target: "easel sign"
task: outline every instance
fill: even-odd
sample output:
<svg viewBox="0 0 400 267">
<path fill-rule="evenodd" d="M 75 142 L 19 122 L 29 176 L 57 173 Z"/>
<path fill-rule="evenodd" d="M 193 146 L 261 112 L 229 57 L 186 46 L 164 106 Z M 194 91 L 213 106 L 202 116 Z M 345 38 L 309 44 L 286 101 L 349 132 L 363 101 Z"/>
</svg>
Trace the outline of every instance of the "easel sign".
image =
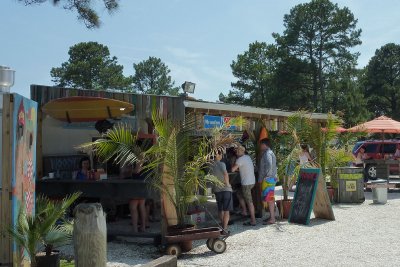
<svg viewBox="0 0 400 267">
<path fill-rule="evenodd" d="M 326 184 L 320 169 L 314 168 L 302 168 L 300 170 L 296 185 L 296 189 L 289 216 L 289 222 L 307 225 L 309 224 L 310 220 L 311 211 L 314 211 L 315 218 L 320 218 L 330 220 L 335 220 L 329 197 L 326 188 Z"/>
</svg>

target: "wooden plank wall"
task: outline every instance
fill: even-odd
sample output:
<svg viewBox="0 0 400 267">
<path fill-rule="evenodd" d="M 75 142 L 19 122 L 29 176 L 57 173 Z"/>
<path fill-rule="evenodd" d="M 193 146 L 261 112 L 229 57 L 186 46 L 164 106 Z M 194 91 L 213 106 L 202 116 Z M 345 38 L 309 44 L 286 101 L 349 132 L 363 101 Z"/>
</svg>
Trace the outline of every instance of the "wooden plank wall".
<svg viewBox="0 0 400 267">
<path fill-rule="evenodd" d="M 0 265 L 4 265 L 6 266 L 12 262 L 12 253 L 11 240 L 5 230 L 11 225 L 12 207 L 12 201 L 11 194 L 12 196 L 11 167 L 11 163 L 2 165 L 2 187 L 0 197 L 0 231 L 1 235 L 0 242 Z M 8 94 L 3 94 L 3 108 L 2 125 L 3 132 L 2 133 L 2 157 L 3 163 L 9 162 L 12 157 L 11 147 L 12 115 L 13 105 L 11 102 L 12 95 Z"/>
<path fill-rule="evenodd" d="M 31 85 L 31 99 L 38 102 L 39 108 L 48 102 L 52 100 L 64 97 L 79 96 L 93 96 L 114 99 L 131 103 L 135 105 L 134 110 L 131 115 L 136 115 L 137 121 L 142 120 L 146 120 L 147 118 L 151 118 L 152 107 L 154 106 L 162 111 L 164 115 L 174 120 L 184 120 L 184 112 L 183 97 L 162 96 L 115 92 L 66 88 L 37 85 Z"/>
<path fill-rule="evenodd" d="M 43 177 L 42 150 L 42 119 L 45 114 L 42 114 L 41 107 L 48 102 L 52 100 L 64 97 L 79 96 L 93 96 L 114 99 L 127 102 L 134 104 L 134 109 L 130 115 L 136 116 L 136 129 L 146 131 L 149 129 L 140 129 L 142 126 L 141 122 L 151 119 L 151 113 L 154 106 L 162 111 L 164 115 L 174 120 L 184 120 L 184 112 L 183 97 L 158 96 L 154 95 L 148 95 L 128 93 L 113 92 L 93 90 L 88 90 L 56 87 L 37 85 L 31 85 L 31 99 L 38 102 L 38 119 L 37 142 L 37 151 L 36 155 L 37 163 L 37 177 Z"/>
</svg>

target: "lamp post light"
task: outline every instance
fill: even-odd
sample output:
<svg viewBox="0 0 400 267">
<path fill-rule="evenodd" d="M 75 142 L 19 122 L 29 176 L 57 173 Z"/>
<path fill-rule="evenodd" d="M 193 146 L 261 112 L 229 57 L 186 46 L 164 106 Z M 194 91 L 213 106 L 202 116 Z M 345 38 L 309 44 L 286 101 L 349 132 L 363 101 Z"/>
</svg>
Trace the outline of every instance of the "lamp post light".
<svg viewBox="0 0 400 267">
<path fill-rule="evenodd" d="M 181 86 L 186 96 L 187 96 L 188 93 L 193 94 L 195 89 L 195 85 L 197 84 L 191 82 L 185 81 Z"/>
<path fill-rule="evenodd" d="M 6 93 L 10 92 L 10 86 L 11 88 L 14 84 L 15 76 L 15 71 L 5 66 L 0 66 L 0 92 L 2 93 L 6 92 Z"/>
</svg>

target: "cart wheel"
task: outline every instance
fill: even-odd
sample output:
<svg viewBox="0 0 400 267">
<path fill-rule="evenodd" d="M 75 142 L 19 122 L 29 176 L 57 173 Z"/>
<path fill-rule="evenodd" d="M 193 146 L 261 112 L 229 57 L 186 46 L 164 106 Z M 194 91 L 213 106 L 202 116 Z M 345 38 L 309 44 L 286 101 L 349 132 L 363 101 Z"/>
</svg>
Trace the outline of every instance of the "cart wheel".
<svg viewBox="0 0 400 267">
<path fill-rule="evenodd" d="M 169 245 L 167 248 L 166 253 L 169 255 L 174 255 L 178 257 L 180 256 L 182 251 L 180 246 L 176 244 L 172 245 Z"/>
<path fill-rule="evenodd" d="M 206 244 L 209 250 L 210 249 L 212 252 L 213 250 L 213 242 L 216 240 L 214 238 L 211 238 L 207 239 L 207 240 Z"/>
<path fill-rule="evenodd" d="M 216 239 L 213 243 L 213 251 L 218 254 L 220 254 L 224 252 L 225 252 L 227 246 L 225 241 L 220 239 Z"/>
</svg>

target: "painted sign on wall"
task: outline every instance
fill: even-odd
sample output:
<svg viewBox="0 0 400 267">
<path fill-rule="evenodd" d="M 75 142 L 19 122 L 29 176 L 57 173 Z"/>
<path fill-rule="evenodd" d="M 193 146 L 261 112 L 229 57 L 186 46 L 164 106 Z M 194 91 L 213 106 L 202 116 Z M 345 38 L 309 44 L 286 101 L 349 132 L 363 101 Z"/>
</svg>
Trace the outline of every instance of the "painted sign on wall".
<svg viewBox="0 0 400 267">
<path fill-rule="evenodd" d="M 222 128 L 230 130 L 241 130 L 242 122 L 243 124 L 243 119 L 240 117 L 226 117 L 220 116 L 204 115 L 203 119 L 204 121 L 204 127 L 205 129 L 218 128 Z"/>
<path fill-rule="evenodd" d="M 36 162 L 36 145 L 37 123 L 37 103 L 33 101 L 16 94 L 13 94 L 14 98 L 14 104 L 12 120 L 13 125 L 12 160 L 12 178 L 11 182 L 12 190 L 12 224 L 15 225 L 17 221 L 19 207 L 25 207 L 27 214 L 34 214 L 35 198 Z M 13 246 L 13 262 L 16 262 L 17 248 L 15 244 Z"/>
</svg>

